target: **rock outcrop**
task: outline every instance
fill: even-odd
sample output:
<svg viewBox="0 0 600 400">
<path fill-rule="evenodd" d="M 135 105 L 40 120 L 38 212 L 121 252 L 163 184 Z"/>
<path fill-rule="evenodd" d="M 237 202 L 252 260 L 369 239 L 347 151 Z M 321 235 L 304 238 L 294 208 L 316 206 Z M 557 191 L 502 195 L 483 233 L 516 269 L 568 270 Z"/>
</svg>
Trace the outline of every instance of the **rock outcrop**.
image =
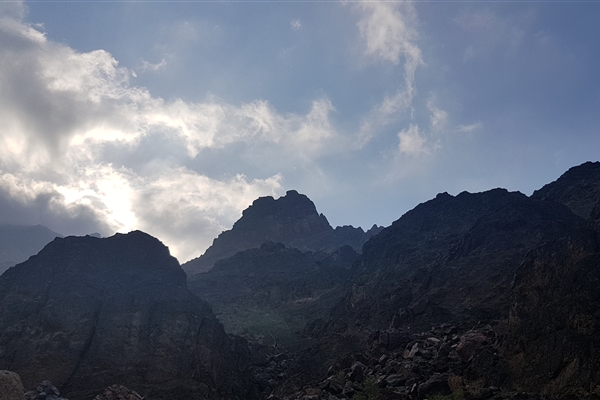
<svg viewBox="0 0 600 400">
<path fill-rule="evenodd" d="M 362 250 L 362 245 L 371 237 L 379 232 L 382 228 L 374 226 L 366 233 L 361 229 L 348 226 L 332 228 L 324 215 L 318 213 L 314 204 L 308 197 L 294 190 L 290 190 L 282 197 L 276 200 L 270 196 L 262 197 L 254 201 L 250 207 L 243 211 L 243 215 L 234 225 L 232 229 L 221 233 L 203 255 L 182 265 L 188 276 L 207 271 L 219 260 L 230 257 L 240 251 L 258 247 L 267 242 L 280 242 L 289 247 L 298 248 L 305 251 L 319 251 L 332 252 L 344 245 L 350 245 L 358 252 Z"/>
<path fill-rule="evenodd" d="M 246 349 L 240 342 L 227 336 L 208 305 L 190 292 L 187 287 L 185 274 L 167 248 L 156 239 L 139 231 L 102 239 L 89 236 L 58 238 L 49 244 L 37 255 L 9 270 L 0 277 L 0 368 L 10 368 L 19 374 L 27 388 L 43 380 L 51 380 L 69 400 L 90 399 L 111 384 L 123 384 L 152 399 L 185 399 L 251 398 L 245 372 L 247 365 Z"/>
<path fill-rule="evenodd" d="M 25 400 L 69 400 L 61 396 L 60 391 L 49 381 L 44 381 L 36 385 L 35 389 L 29 391 L 25 393 Z"/>
<path fill-rule="evenodd" d="M 588 162 L 571 168 L 555 181 L 544 186 L 540 189 L 534 192 L 531 197 L 535 199 L 555 201 L 564 204 L 568 207 L 577 215 L 585 219 L 591 218 L 593 209 L 599 204 L 600 198 L 600 162 Z"/>
<path fill-rule="evenodd" d="M 61 237 L 63 236 L 42 225 L 29 226 L 9 225 L 0 225 L 0 275 L 7 269 L 26 260 L 31 256 L 37 254 L 42 248 L 56 237 Z"/>
<path fill-rule="evenodd" d="M 0 400 L 24 400 L 24 388 L 19 375 L 13 372 L 6 370 L 0 370 Z"/>
</svg>

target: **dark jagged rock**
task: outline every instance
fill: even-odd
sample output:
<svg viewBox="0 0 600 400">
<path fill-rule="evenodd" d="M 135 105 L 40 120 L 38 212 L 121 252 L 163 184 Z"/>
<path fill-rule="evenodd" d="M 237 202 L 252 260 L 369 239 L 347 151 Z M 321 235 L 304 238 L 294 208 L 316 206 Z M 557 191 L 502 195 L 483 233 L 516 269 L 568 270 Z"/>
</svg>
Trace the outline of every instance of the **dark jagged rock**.
<svg viewBox="0 0 600 400">
<path fill-rule="evenodd" d="M 513 291 L 515 295 L 510 314 L 507 344 L 503 352 L 510 368 L 513 385 L 522 390 L 534 391 L 543 395 L 563 398 L 568 396 L 583 397 L 600 395 L 600 313 L 600 245 L 596 231 L 582 230 L 560 240 L 543 245 L 531 252 L 516 274 Z"/>
<path fill-rule="evenodd" d="M 89 236 L 58 238 L 49 244 L 37 255 L 9 270 L 0 277 L 0 368 L 11 368 L 20 375 L 25 385 L 30 387 L 43 379 L 51 380 L 70 400 L 89 399 L 111 384 L 121 383 L 153 399 L 193 399 L 251 397 L 249 384 L 244 373 L 247 366 L 246 350 L 238 341 L 228 337 L 207 304 L 187 290 L 185 274 L 167 248 L 156 239 L 139 231 L 102 239 Z"/>
<path fill-rule="evenodd" d="M 362 255 L 352 268 L 353 280 L 351 289 L 343 303 L 333 311 L 333 316 L 375 328 L 398 326 L 426 327 L 437 323 L 448 322 L 468 327 L 476 325 L 480 321 L 489 321 L 508 316 L 510 286 L 515 272 L 529 250 L 540 243 L 559 238 L 580 227 L 584 222 L 561 204 L 533 199 L 517 192 L 509 192 L 503 189 L 495 189 L 487 192 L 472 194 L 464 192 L 455 197 L 444 193 L 410 211 L 364 245 Z"/>
<path fill-rule="evenodd" d="M 30 226 L 8 225 L 0 225 L 0 274 L 10 267 L 27 260 L 30 256 L 37 254 L 42 248 L 56 237 L 62 237 L 62 235 L 52 231 L 46 227 L 41 225 Z"/>
<path fill-rule="evenodd" d="M 281 345 L 291 345 L 300 339 L 298 334 L 309 319 L 327 315 L 331 306 L 341 299 L 343 294 L 343 283 L 353 262 L 359 255 L 349 246 L 342 247 L 332 254 L 304 252 L 294 248 L 287 248 L 283 243 L 266 242 L 259 248 L 242 251 L 231 257 L 218 261 L 210 271 L 196 275 L 189 279 L 190 290 L 207 301 L 213 308 L 228 332 L 255 337 L 263 337 L 271 343 Z"/>
<path fill-rule="evenodd" d="M 63 397 L 62 397 L 58 389 L 49 381 L 44 381 L 37 385 L 35 389 L 25 393 L 25 400 L 69 400 Z"/>
<path fill-rule="evenodd" d="M 100 394 L 95 397 L 94 400 L 147 400 L 140 395 L 136 392 L 129 389 L 121 385 L 112 385 L 107 388 Z"/>
<path fill-rule="evenodd" d="M 290 190 L 282 197 L 276 200 L 270 196 L 262 197 L 254 201 L 252 205 L 243 211 L 243 215 L 234 225 L 232 229 L 221 233 L 203 255 L 182 265 L 183 268 L 189 276 L 210 270 L 217 261 L 230 257 L 241 251 L 253 248 L 258 248 L 265 242 L 280 242 L 289 247 L 298 248 L 305 251 L 319 251 L 332 252 L 344 245 L 350 245 L 359 253 L 363 244 L 371 237 L 380 231 L 380 227 L 374 226 L 366 234 L 362 229 L 349 226 L 340 227 L 333 229 L 324 215 L 318 213 L 314 204 L 308 197 L 294 190 Z"/>
<path fill-rule="evenodd" d="M 571 168 L 555 181 L 544 186 L 540 189 L 534 192 L 531 197 L 537 199 L 555 201 L 564 204 L 572 210 L 575 214 L 580 216 L 585 219 L 590 218 L 593 210 L 600 200 L 600 162 L 588 162 Z"/>
</svg>

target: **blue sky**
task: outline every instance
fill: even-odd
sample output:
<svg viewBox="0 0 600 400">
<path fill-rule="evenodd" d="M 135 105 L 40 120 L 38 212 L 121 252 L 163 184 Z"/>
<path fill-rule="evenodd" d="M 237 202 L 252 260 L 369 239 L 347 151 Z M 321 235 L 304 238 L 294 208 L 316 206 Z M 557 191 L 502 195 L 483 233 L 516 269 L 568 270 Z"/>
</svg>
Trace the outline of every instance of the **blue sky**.
<svg viewBox="0 0 600 400">
<path fill-rule="evenodd" d="M 441 1 L 344 1 L 285 2 L 69 1 L 36 2 L 0 1 L 0 222 L 46 225 L 64 234 L 104 233 L 141 229 L 162 239 L 182 262 L 201 254 L 219 232 L 229 228 L 256 196 L 279 196 L 292 188 L 308 195 L 333 225 L 388 225 L 417 204 L 445 191 L 452 194 L 502 187 L 528 193 L 555 179 L 569 167 L 600 158 L 600 122 L 600 2 L 549 1 L 479 2 Z"/>
</svg>

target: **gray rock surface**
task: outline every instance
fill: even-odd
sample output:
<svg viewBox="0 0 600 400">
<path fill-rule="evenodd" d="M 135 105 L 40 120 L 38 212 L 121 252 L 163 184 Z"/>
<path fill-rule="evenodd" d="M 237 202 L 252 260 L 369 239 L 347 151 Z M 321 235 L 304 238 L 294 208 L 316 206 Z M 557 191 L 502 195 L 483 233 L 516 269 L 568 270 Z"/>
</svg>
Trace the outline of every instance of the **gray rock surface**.
<svg viewBox="0 0 600 400">
<path fill-rule="evenodd" d="M 24 396 L 24 388 L 19 375 L 13 372 L 6 370 L 0 370 L 0 400 L 23 400 Z"/>
</svg>

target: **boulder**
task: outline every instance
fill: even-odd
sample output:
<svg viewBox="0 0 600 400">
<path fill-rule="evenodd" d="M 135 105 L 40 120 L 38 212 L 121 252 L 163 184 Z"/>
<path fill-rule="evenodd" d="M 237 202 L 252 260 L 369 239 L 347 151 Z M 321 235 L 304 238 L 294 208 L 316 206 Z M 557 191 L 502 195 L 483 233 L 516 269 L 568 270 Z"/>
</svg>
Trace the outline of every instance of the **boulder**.
<svg viewBox="0 0 600 400">
<path fill-rule="evenodd" d="M 19 375 L 13 372 L 6 370 L 0 370 L 0 400 L 23 400 L 24 396 L 24 388 Z"/>
<path fill-rule="evenodd" d="M 38 384 L 34 390 L 28 391 L 25 395 L 25 400 L 68 400 L 61 396 L 59 390 L 49 381 L 43 381 Z"/>
</svg>

